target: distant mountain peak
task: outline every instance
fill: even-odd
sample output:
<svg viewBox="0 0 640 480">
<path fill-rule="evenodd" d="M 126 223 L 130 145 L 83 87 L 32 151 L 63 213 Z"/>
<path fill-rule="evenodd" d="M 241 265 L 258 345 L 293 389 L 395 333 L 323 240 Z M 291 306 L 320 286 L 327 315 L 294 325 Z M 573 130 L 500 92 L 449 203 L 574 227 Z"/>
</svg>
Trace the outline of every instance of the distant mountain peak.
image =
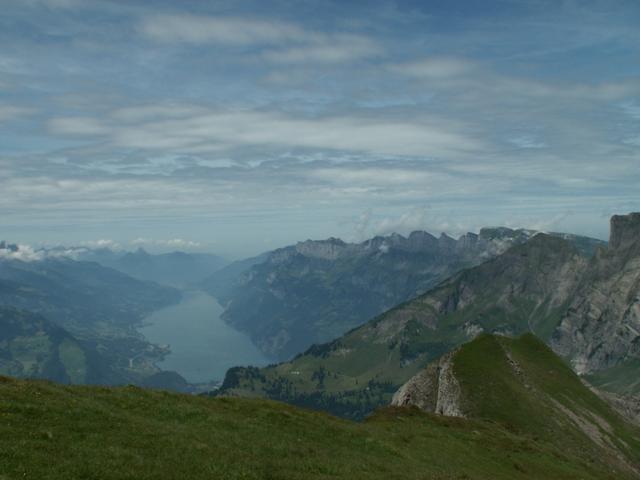
<svg viewBox="0 0 640 480">
<path fill-rule="evenodd" d="M 307 240 L 303 242 L 299 242 L 295 247 L 296 251 L 301 254 L 308 257 L 314 257 L 329 260 L 334 260 L 339 257 L 348 246 L 342 239 L 331 237 L 328 239 L 320 241 Z"/>
</svg>

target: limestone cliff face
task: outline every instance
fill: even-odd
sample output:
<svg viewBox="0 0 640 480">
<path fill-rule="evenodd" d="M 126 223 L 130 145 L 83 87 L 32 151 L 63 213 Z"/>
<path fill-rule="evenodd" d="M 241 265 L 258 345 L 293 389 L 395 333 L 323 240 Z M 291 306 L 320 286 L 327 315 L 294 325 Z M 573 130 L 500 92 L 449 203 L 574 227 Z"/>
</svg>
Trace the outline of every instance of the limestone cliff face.
<svg viewBox="0 0 640 480">
<path fill-rule="evenodd" d="M 640 240 L 640 213 L 637 212 L 626 215 L 615 215 L 611 218 L 610 225 L 610 235 L 609 248 L 616 250 L 627 246 Z"/>
<path fill-rule="evenodd" d="M 341 240 L 335 238 L 331 238 L 324 241 L 316 241 L 308 240 L 303 242 L 299 242 L 295 247 L 296 252 L 307 257 L 328 260 L 335 260 L 345 253 L 349 250 L 349 245 Z"/>
<path fill-rule="evenodd" d="M 584 271 L 580 282 L 576 287 L 571 301 L 552 338 L 551 344 L 555 351 L 570 359 L 576 371 L 583 374 L 611 367 L 629 359 L 640 357 L 640 213 L 634 213 L 626 216 L 614 216 L 611 220 L 611 232 L 609 248 L 600 251 L 591 261 Z"/>
<path fill-rule="evenodd" d="M 396 406 L 403 406 L 414 405 L 425 411 L 446 416 L 465 417 L 461 405 L 461 389 L 453 369 L 453 361 L 456 351 L 452 351 L 431 364 L 408 381 L 394 394 L 391 405 Z"/>
</svg>

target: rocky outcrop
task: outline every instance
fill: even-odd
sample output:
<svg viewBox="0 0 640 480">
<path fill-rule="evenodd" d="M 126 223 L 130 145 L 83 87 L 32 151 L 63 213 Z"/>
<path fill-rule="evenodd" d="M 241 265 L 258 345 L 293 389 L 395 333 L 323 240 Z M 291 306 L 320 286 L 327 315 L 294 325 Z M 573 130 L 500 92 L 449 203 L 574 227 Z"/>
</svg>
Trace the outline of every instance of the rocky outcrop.
<svg viewBox="0 0 640 480">
<path fill-rule="evenodd" d="M 323 241 L 316 241 L 308 240 L 303 242 L 299 242 L 295 247 L 296 252 L 307 257 L 329 260 L 335 260 L 345 253 L 349 249 L 349 245 L 341 240 L 335 238 L 331 238 Z"/>
<path fill-rule="evenodd" d="M 454 373 L 454 366 L 453 359 L 456 352 L 452 352 L 452 354 L 446 355 L 439 361 L 438 392 L 435 413 L 446 416 L 464 417 L 461 406 L 461 390 L 460 385 Z"/>
<path fill-rule="evenodd" d="M 438 400 L 439 364 L 434 362 L 418 373 L 401 386 L 392 398 L 391 405 L 400 407 L 413 405 L 424 411 L 435 413 Z"/>
<path fill-rule="evenodd" d="M 460 385 L 454 373 L 453 366 L 453 360 L 456 350 L 443 356 L 438 360 L 432 363 L 428 367 L 417 374 L 408 381 L 394 394 L 391 405 L 396 406 L 416 406 L 424 411 L 446 416 L 464 417 L 461 405 L 461 392 Z"/>
<path fill-rule="evenodd" d="M 614 215 L 610 221 L 610 236 L 609 245 L 610 249 L 616 250 L 624 247 L 636 242 L 640 241 L 640 212 L 637 212 L 626 215 Z"/>
<path fill-rule="evenodd" d="M 551 340 L 551 344 L 556 352 L 570 359 L 575 370 L 579 373 L 584 374 L 614 366 L 628 359 L 640 357 L 640 214 L 634 213 L 626 216 L 614 216 L 611 220 L 611 232 L 609 248 L 601 250 L 583 270 L 580 281 L 571 296 L 571 300 Z"/>
<path fill-rule="evenodd" d="M 604 400 L 622 416 L 629 421 L 639 426 L 640 426 L 640 396 L 626 395 L 621 395 L 599 389 L 594 387 L 583 380 L 583 383 L 597 395 Z"/>
</svg>

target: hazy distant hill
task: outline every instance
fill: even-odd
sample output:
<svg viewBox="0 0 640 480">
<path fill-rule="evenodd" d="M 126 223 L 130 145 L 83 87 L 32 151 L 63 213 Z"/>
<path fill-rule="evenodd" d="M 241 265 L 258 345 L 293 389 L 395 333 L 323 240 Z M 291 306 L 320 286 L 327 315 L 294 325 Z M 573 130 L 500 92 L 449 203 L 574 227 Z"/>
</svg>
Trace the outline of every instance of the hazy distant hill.
<svg viewBox="0 0 640 480">
<path fill-rule="evenodd" d="M 206 278 L 229 263 L 217 255 L 201 253 L 187 253 L 178 251 L 161 254 L 151 254 L 140 248 L 133 252 L 115 252 L 108 249 L 86 250 L 80 254 L 79 258 L 84 260 L 95 261 L 101 264 L 115 269 L 138 279 L 152 281 L 166 285 L 181 287 L 197 285 Z"/>
<path fill-rule="evenodd" d="M 398 386 L 422 369 L 427 363 L 483 332 L 511 335 L 533 332 L 548 343 L 580 372 L 592 374 L 599 384 L 608 387 L 613 381 L 617 392 L 638 390 L 640 342 L 640 214 L 612 218 L 611 244 L 590 259 L 580 255 L 573 245 L 562 238 L 541 234 L 476 267 L 462 271 L 421 296 L 394 308 L 331 343 L 314 346 L 290 362 L 262 369 L 233 369 L 228 372 L 222 393 L 246 395 L 260 395 L 327 410 L 343 415 L 358 417 L 387 402 Z"/>
<path fill-rule="evenodd" d="M 234 297 L 234 292 L 246 282 L 245 276 L 253 266 L 263 263 L 268 259 L 271 252 L 265 252 L 263 254 L 253 257 L 232 262 L 208 276 L 201 283 L 202 288 L 224 304 L 229 301 Z"/>
<path fill-rule="evenodd" d="M 222 319 L 247 334 L 262 351 L 273 358 L 287 359 L 316 343 L 324 342 L 335 338 L 375 316 L 426 291 L 462 269 L 479 264 L 515 245 L 526 242 L 536 233 L 530 230 L 501 228 L 483 228 L 479 234 L 469 233 L 456 240 L 446 235 L 435 237 L 426 232 L 417 231 L 406 237 L 395 234 L 385 237 L 376 237 L 359 244 L 346 243 L 338 239 L 305 242 L 279 249 L 241 264 L 237 262 L 213 275 L 204 284 L 206 289 L 226 307 Z M 564 234 L 551 234 L 566 238 L 588 256 L 605 243 L 595 239 Z"/>
<path fill-rule="evenodd" d="M 8 478 L 75 478 L 87 475 L 103 479 L 137 478 L 144 479 L 325 479 L 329 478 L 403 480 L 443 479 L 508 480 L 520 479 L 627 480 L 640 478 L 640 430 L 619 416 L 611 407 L 589 390 L 571 370 L 543 344 L 531 336 L 513 340 L 485 335 L 459 349 L 448 361 L 448 374 L 438 390 L 448 392 L 449 404 L 456 403 L 461 419 L 424 413 L 415 407 L 385 407 L 359 424 L 321 413 L 260 399 L 208 398 L 129 388 L 64 387 L 49 383 L 21 381 L 0 377 L 0 473 Z"/>
<path fill-rule="evenodd" d="M 84 262 L 63 258 L 57 259 L 48 258 L 38 261 L 0 260 L 0 304 L 11 305 L 44 314 L 50 319 L 70 330 L 77 333 L 94 331 L 104 324 L 128 326 L 138 321 L 155 309 L 174 303 L 180 299 L 180 294 L 177 290 L 150 282 L 143 282 L 117 271 L 92 262 Z"/>
</svg>

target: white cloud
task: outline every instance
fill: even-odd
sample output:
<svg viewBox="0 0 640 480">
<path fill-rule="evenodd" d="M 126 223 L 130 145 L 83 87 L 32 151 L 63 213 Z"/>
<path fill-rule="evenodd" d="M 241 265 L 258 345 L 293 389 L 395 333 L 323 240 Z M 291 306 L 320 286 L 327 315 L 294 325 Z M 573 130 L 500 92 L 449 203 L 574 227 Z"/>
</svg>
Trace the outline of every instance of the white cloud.
<svg viewBox="0 0 640 480">
<path fill-rule="evenodd" d="M 48 124 L 49 130 L 52 133 L 57 134 L 79 136 L 92 136 L 104 134 L 109 132 L 109 128 L 98 120 L 93 118 L 81 117 L 58 117 L 50 120 Z"/>
<path fill-rule="evenodd" d="M 19 118 L 33 114 L 34 110 L 30 108 L 8 105 L 0 105 L 0 123 L 8 122 Z"/>
<path fill-rule="evenodd" d="M 457 77 L 469 73 L 474 67 L 474 63 L 462 59 L 446 57 L 436 57 L 400 64 L 396 64 L 389 67 L 391 71 L 404 75 L 421 78 L 432 79 L 447 79 L 453 77 Z"/>
<path fill-rule="evenodd" d="M 46 252 L 33 249 L 31 246 L 22 244 L 17 246 L 17 250 L 12 248 L 4 248 L 0 249 L 0 260 L 15 260 L 27 262 L 43 260 L 46 256 Z"/>
<path fill-rule="evenodd" d="M 442 175 L 429 172 L 408 169 L 388 168 L 362 168 L 358 169 L 348 168 L 323 168 L 310 171 L 308 175 L 312 178 L 339 184 L 356 185 L 370 185 L 374 186 L 385 185 L 414 185 L 416 184 L 425 185 L 433 183 L 437 179 L 441 179 Z"/>
<path fill-rule="evenodd" d="M 361 58 L 374 56 L 380 53 L 379 47 L 373 42 L 366 38 L 354 35 L 343 35 L 321 37 L 312 44 L 277 50 L 272 50 L 265 53 L 264 58 L 271 61 L 281 63 L 336 63 L 349 61 Z"/>
<path fill-rule="evenodd" d="M 92 249 L 101 249 L 118 250 L 122 249 L 121 244 L 113 240 L 109 239 L 100 239 L 96 240 L 81 241 L 78 245 Z"/>
<path fill-rule="evenodd" d="M 144 19 L 139 28 L 141 33 L 149 39 L 165 43 L 210 44 L 229 46 L 252 46 L 265 51 L 261 57 L 269 61 L 280 63 L 338 63 L 380 54 L 380 48 L 371 40 L 363 36 L 344 33 L 327 33 L 310 31 L 294 24 L 273 20 L 260 20 L 237 17 L 221 17 L 185 15 L 165 15 L 150 16 Z"/>
<path fill-rule="evenodd" d="M 623 143 L 636 147 L 640 147 L 640 134 L 639 136 L 631 137 L 627 138 L 623 140 Z"/>
<path fill-rule="evenodd" d="M 266 21 L 242 18 L 222 17 L 209 17 L 189 15 L 154 15 L 144 19 L 140 27 L 141 33 L 150 39 L 163 42 L 181 42 L 195 44 L 201 44 L 208 43 L 230 45 L 242 45 L 271 44 L 294 40 L 295 41 L 305 40 L 308 36 L 303 29 L 291 24 L 275 21 Z"/>
<path fill-rule="evenodd" d="M 627 102 L 621 105 L 621 106 L 624 112 L 628 115 L 632 117 L 633 119 L 640 120 L 640 104 L 639 104 L 632 102 Z"/>
<path fill-rule="evenodd" d="M 314 118 L 303 117 L 276 112 L 252 111 L 228 111 L 212 110 L 186 117 L 187 108 L 180 111 L 179 118 L 171 112 L 162 117 L 151 120 L 149 107 L 143 107 L 136 113 L 134 109 L 114 112 L 115 116 L 121 118 L 141 118 L 145 121 L 128 124 L 90 118 L 54 118 L 48 123 L 51 133 L 66 135 L 102 135 L 110 138 L 113 145 L 117 147 L 190 153 L 213 152 L 232 148 L 249 147 L 312 148 L 364 152 L 389 155 L 419 155 L 446 156 L 467 154 L 481 147 L 481 142 L 458 133 L 455 126 L 442 120 L 378 119 L 351 115 Z"/>
<path fill-rule="evenodd" d="M 526 135 L 521 135 L 510 138 L 508 141 L 514 145 L 520 148 L 527 149 L 536 149 L 545 148 L 547 145 L 543 142 L 533 135 Z"/>
<path fill-rule="evenodd" d="M 363 232 L 360 222 L 356 224 L 356 230 L 360 236 L 364 233 L 364 238 L 368 238 L 376 235 L 388 235 L 392 233 L 397 233 L 405 235 L 415 231 L 426 231 L 436 236 L 441 232 L 445 232 L 450 235 L 457 236 L 467 232 L 467 230 L 464 225 L 455 222 L 443 215 L 432 212 L 430 208 L 426 206 L 412 208 L 398 215 L 391 215 L 380 218 L 371 219 Z"/>
<path fill-rule="evenodd" d="M 204 114 L 208 111 L 203 107 L 193 105 L 171 104 L 154 104 L 149 105 L 121 108 L 112 112 L 111 117 L 118 121 L 131 122 L 136 122 L 155 119 L 157 118 L 172 119 L 186 118 Z"/>
<path fill-rule="evenodd" d="M 76 7 L 86 6 L 90 2 L 87 0 L 21 0 L 21 4 L 31 7 L 36 8 L 41 8 L 43 7 L 51 9 L 68 9 Z"/>
<path fill-rule="evenodd" d="M 387 217 L 377 220 L 372 226 L 373 234 L 378 235 L 386 235 L 392 233 L 408 233 L 417 230 L 425 230 L 428 225 L 428 209 L 425 207 L 421 208 L 417 208 L 404 213 L 397 217 Z"/>
</svg>

